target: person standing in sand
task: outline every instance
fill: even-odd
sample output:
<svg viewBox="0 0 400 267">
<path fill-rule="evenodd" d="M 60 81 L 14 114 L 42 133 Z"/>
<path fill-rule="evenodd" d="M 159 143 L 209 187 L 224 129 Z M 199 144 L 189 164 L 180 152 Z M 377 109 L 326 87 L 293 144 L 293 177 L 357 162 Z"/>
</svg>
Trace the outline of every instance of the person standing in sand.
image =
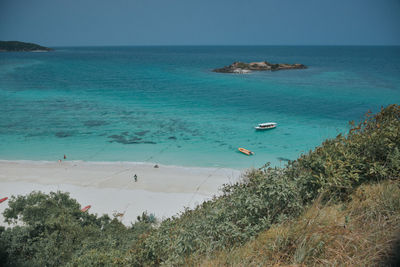
<svg viewBox="0 0 400 267">
<path fill-rule="evenodd" d="M 134 177 L 134 181 L 137 182 L 137 175 L 135 173 Z"/>
</svg>

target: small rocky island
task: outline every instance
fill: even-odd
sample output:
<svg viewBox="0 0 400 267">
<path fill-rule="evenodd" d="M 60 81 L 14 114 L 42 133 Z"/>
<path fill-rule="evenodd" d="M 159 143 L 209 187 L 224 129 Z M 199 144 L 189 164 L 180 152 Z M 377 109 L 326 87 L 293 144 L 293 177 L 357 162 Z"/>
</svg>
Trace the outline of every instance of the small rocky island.
<svg viewBox="0 0 400 267">
<path fill-rule="evenodd" d="M 225 73 L 249 73 L 252 71 L 275 71 L 279 70 L 296 69 L 304 69 L 308 68 L 305 65 L 301 64 L 291 64 L 281 63 L 275 64 L 265 61 L 263 62 L 250 62 L 252 63 L 235 62 L 228 66 L 226 66 L 222 68 L 218 68 L 213 70 L 214 72 Z"/>
<path fill-rule="evenodd" d="M 45 52 L 52 51 L 53 49 L 35 44 L 34 43 L 30 43 L 15 41 L 0 41 L 0 52 Z"/>
</svg>

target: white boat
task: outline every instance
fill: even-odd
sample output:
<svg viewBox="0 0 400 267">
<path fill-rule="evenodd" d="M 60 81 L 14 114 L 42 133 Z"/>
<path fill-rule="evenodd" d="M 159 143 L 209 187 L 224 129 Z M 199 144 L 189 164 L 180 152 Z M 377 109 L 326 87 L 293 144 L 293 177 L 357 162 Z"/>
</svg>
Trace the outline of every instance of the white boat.
<svg viewBox="0 0 400 267">
<path fill-rule="evenodd" d="M 263 130 L 272 129 L 276 128 L 277 124 L 278 123 L 272 122 L 268 122 L 266 123 L 262 123 L 255 127 L 256 130 Z"/>
</svg>

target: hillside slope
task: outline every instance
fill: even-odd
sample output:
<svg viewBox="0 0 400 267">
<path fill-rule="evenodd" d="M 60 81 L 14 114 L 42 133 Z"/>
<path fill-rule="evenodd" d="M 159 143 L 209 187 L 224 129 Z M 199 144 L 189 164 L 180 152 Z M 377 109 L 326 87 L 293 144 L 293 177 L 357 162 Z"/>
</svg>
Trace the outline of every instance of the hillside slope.
<svg viewBox="0 0 400 267">
<path fill-rule="evenodd" d="M 228 250 L 220 251 L 207 258 L 192 258 L 187 260 L 187 265 L 208 266 L 284 266 L 293 265 L 316 266 L 398 266 L 399 262 L 394 262 L 393 258 L 398 257 L 399 247 L 395 247 L 395 242 L 400 240 L 400 181 L 385 181 L 370 185 L 361 185 L 350 197 L 350 201 L 336 204 L 322 204 L 319 199 L 297 219 L 278 224 L 263 232 L 254 240 L 247 243 L 241 247 Z"/>
<path fill-rule="evenodd" d="M 23 52 L 42 51 L 52 51 L 53 49 L 35 44 L 33 43 L 29 43 L 17 41 L 0 41 L 0 52 Z"/>
<path fill-rule="evenodd" d="M 274 225 L 286 222 L 299 216 L 322 194 L 321 203 L 329 201 L 338 203 L 348 201 L 349 197 L 362 183 L 374 183 L 385 180 L 399 180 L 400 166 L 400 106 L 392 105 L 380 111 L 377 115 L 367 114 L 365 120 L 354 126 L 346 136 L 339 135 L 335 139 L 327 140 L 319 147 L 293 162 L 289 162 L 286 168 L 272 168 L 266 167 L 259 170 L 252 170 L 244 177 L 243 182 L 225 186 L 223 190 L 223 196 L 203 204 L 194 211 L 187 211 L 179 217 L 164 221 L 157 230 L 151 233 L 138 245 L 131 250 L 131 264 L 144 265 L 157 265 L 163 263 L 169 265 L 185 264 L 186 258 L 212 255 L 215 250 L 226 250 L 243 245 L 258 234 Z"/>
<path fill-rule="evenodd" d="M 187 210 L 178 216 L 156 223 L 153 217 L 144 214 L 130 227 L 125 227 L 115 219 L 80 212 L 78 203 L 67 195 L 59 192 L 48 195 L 36 193 L 11 199 L 3 216 L 9 221 L 22 220 L 26 225 L 0 230 L 0 259 L 9 266 L 121 266 L 234 265 L 268 265 L 272 264 L 343 265 L 378 265 L 389 256 L 399 224 L 400 122 L 400 105 L 390 105 L 375 115 L 368 113 L 362 122 L 353 126 L 347 135 L 325 141 L 321 146 L 291 162 L 284 168 L 271 168 L 267 165 L 260 169 L 249 170 L 241 182 L 224 186 L 222 196 L 204 203 L 193 210 Z"/>
</svg>

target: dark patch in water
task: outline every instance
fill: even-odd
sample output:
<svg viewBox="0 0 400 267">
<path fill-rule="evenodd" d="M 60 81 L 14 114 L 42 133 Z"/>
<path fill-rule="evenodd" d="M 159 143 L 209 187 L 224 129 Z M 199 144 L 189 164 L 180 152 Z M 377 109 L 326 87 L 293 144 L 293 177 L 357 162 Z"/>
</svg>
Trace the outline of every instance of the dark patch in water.
<svg viewBox="0 0 400 267">
<path fill-rule="evenodd" d="M 125 144 L 132 144 L 137 142 L 141 140 L 141 139 L 136 137 L 134 138 L 129 138 L 129 139 L 123 134 L 119 135 L 114 135 L 108 136 L 108 137 L 113 139 L 113 143 L 114 142 Z"/>
<path fill-rule="evenodd" d="M 181 148 L 181 146 L 179 145 L 176 146 L 179 148 Z"/>
<path fill-rule="evenodd" d="M 119 140 L 121 141 L 116 141 L 116 142 L 124 144 L 138 144 L 142 143 L 142 142 L 130 140 Z"/>
<path fill-rule="evenodd" d="M 277 157 L 278 160 L 283 161 L 288 161 L 286 162 L 292 161 L 290 159 L 282 157 Z"/>
<path fill-rule="evenodd" d="M 130 133 L 126 131 L 124 132 L 123 132 L 120 134 L 126 136 Z"/>
<path fill-rule="evenodd" d="M 117 135 L 110 135 L 112 136 L 108 136 L 108 138 L 116 139 L 121 138 L 125 138 L 123 136 Z"/>
<path fill-rule="evenodd" d="M 141 143 L 148 144 L 158 144 L 156 142 L 150 141 L 144 141 Z"/>
<path fill-rule="evenodd" d="M 4 122 L 5 123 L 4 126 L 5 128 L 9 128 L 18 127 L 19 125 L 19 123 L 13 122 L 10 123 Z"/>
<path fill-rule="evenodd" d="M 155 142 L 151 141 L 142 141 L 142 138 L 141 138 L 134 136 L 127 136 L 123 133 L 120 135 L 112 135 L 107 137 L 112 139 L 114 139 L 108 142 L 115 142 L 123 144 L 156 144 Z"/>
<path fill-rule="evenodd" d="M 68 132 L 59 132 L 55 133 L 55 136 L 60 138 L 64 138 L 72 136 L 72 133 Z"/>
<path fill-rule="evenodd" d="M 177 140 L 177 139 L 175 136 L 171 136 L 167 139 L 170 140 Z"/>
<path fill-rule="evenodd" d="M 197 130 L 192 130 L 194 131 L 190 131 L 192 136 L 199 136 L 200 134 L 201 133 Z"/>
<path fill-rule="evenodd" d="M 26 135 L 25 134 L 25 138 L 35 137 L 47 135 L 44 133 L 38 132 L 36 133 L 30 133 Z"/>
<path fill-rule="evenodd" d="M 159 136 L 164 135 L 165 135 L 169 132 L 163 131 L 157 130 L 159 131 L 157 131 L 153 134 L 157 135 L 161 135 Z"/>
<path fill-rule="evenodd" d="M 292 135 L 289 133 L 284 133 L 284 135 Z"/>
<path fill-rule="evenodd" d="M 129 111 L 123 110 L 125 111 L 120 112 L 125 115 L 129 115 L 134 114 L 134 111 Z"/>
<path fill-rule="evenodd" d="M 95 127 L 105 125 L 108 123 L 106 121 L 96 120 L 87 120 L 89 121 L 85 121 L 84 124 L 85 126 L 90 127 Z"/>
<path fill-rule="evenodd" d="M 144 130 L 146 131 L 135 132 L 135 135 L 142 136 L 143 136 L 149 132 L 149 130 Z"/>
</svg>

